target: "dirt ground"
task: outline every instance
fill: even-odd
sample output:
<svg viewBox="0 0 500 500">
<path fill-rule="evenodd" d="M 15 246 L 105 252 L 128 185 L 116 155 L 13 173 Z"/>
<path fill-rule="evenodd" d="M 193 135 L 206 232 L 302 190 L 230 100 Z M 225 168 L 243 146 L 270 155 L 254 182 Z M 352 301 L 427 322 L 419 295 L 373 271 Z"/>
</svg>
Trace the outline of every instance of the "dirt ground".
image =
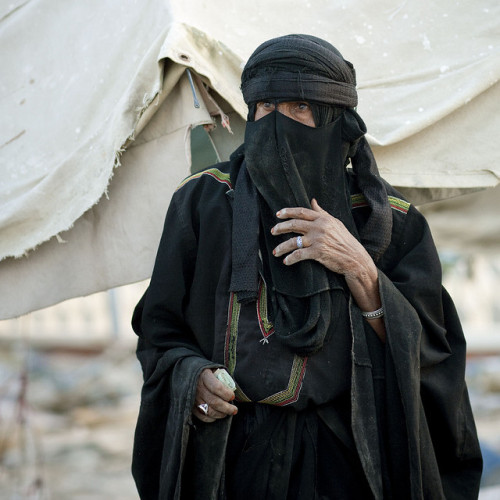
<svg viewBox="0 0 500 500">
<path fill-rule="evenodd" d="M 0 488 L 5 499 L 106 500 L 138 500 L 130 469 L 133 435 L 138 410 L 141 381 L 141 373 L 131 346 L 116 345 L 100 353 L 30 351 L 6 349 L 0 350 Z M 471 360 L 468 366 L 468 381 L 481 442 L 490 455 L 484 487 L 480 500 L 499 498 L 500 474 L 500 357 Z"/>
</svg>

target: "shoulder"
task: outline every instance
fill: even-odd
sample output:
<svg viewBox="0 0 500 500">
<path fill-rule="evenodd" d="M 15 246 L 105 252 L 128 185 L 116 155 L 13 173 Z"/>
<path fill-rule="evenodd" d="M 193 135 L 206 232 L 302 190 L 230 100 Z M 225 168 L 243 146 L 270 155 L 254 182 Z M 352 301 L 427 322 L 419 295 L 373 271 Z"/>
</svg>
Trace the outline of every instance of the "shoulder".
<svg viewBox="0 0 500 500">
<path fill-rule="evenodd" d="M 241 162 L 237 161 L 239 157 L 230 161 L 218 163 L 187 177 L 178 185 L 171 199 L 169 209 L 171 215 L 170 220 L 175 219 L 175 223 L 191 228 L 195 228 L 205 223 L 213 224 L 214 216 L 222 224 L 230 215 L 233 189 Z"/>
<path fill-rule="evenodd" d="M 395 188 L 383 180 L 387 195 L 387 201 L 392 210 L 392 230 L 391 243 L 383 258 L 385 260 L 394 258 L 398 255 L 406 253 L 417 246 L 422 245 L 429 248 L 433 247 L 432 236 L 426 220 L 416 207 L 403 195 Z M 365 197 L 358 188 L 354 175 L 350 177 L 350 190 L 352 212 L 357 225 L 362 225 L 367 219 L 370 213 L 370 207 Z"/>
<path fill-rule="evenodd" d="M 213 182 L 221 184 L 227 188 L 232 189 L 233 185 L 230 174 L 227 168 L 228 164 L 225 162 L 211 167 L 186 177 L 177 187 L 175 191 L 177 192 L 189 184 L 190 189 L 199 186 L 212 185 Z M 218 184 L 213 184 L 215 186 Z"/>
<path fill-rule="evenodd" d="M 207 190 L 211 191 L 218 190 L 224 193 L 234 188 L 239 169 L 243 160 L 242 148 L 238 148 L 231 156 L 230 160 L 213 165 L 201 171 L 194 173 L 182 180 L 180 184 L 176 187 L 175 193 L 179 192 L 186 193 L 193 191 Z"/>
<path fill-rule="evenodd" d="M 384 181 L 387 194 L 387 200 L 393 211 L 393 217 L 404 220 L 409 213 L 413 212 L 413 206 L 405 197 L 389 184 Z M 351 198 L 351 206 L 353 211 L 365 209 L 369 209 L 368 203 L 363 193 L 360 191 L 355 182 L 350 182 L 351 190 L 350 194 Z"/>
<path fill-rule="evenodd" d="M 170 206 L 176 207 L 176 211 L 183 214 L 187 217 L 197 219 L 201 213 L 207 213 L 218 207 L 225 206 L 227 195 L 233 188 L 233 181 L 232 181 L 228 162 L 223 162 L 212 166 L 202 171 L 193 174 L 183 179 L 174 192 L 171 201 Z"/>
</svg>

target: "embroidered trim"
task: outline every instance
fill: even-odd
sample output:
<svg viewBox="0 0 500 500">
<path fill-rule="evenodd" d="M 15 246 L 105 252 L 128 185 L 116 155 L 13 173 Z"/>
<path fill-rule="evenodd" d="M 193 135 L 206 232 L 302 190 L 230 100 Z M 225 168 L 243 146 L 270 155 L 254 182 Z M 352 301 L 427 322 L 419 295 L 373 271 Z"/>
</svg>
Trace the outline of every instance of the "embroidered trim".
<svg viewBox="0 0 500 500">
<path fill-rule="evenodd" d="M 393 196 L 388 196 L 388 200 L 391 208 L 402 213 L 407 214 L 408 211 L 411 204 L 406 201 Z M 369 206 L 364 195 L 362 193 L 359 193 L 351 195 L 351 205 L 353 209 L 358 208 L 365 207 Z"/>
<path fill-rule="evenodd" d="M 180 183 L 176 189 L 176 191 L 178 190 L 190 181 L 199 178 L 204 175 L 209 175 L 217 181 L 221 183 L 225 184 L 232 189 L 232 183 L 231 185 L 230 174 L 222 172 L 216 168 L 212 168 L 197 173 L 190 176 L 185 179 Z"/>
<path fill-rule="evenodd" d="M 398 198 L 391 196 L 388 197 L 391 208 L 392 208 L 405 214 L 409 211 L 410 203 Z"/>
<path fill-rule="evenodd" d="M 303 358 L 295 355 L 294 358 L 289 380 L 288 385 L 286 389 L 259 401 L 259 403 L 264 403 L 279 406 L 284 406 L 296 402 L 299 397 L 303 381 L 305 374 L 308 357 Z"/>
<path fill-rule="evenodd" d="M 359 194 L 352 194 L 351 197 L 351 207 L 354 208 L 364 207 L 368 206 L 368 204 L 365 197 L 362 193 L 357 193 Z"/>
<path fill-rule="evenodd" d="M 269 321 L 268 317 L 267 298 L 267 288 L 264 281 L 260 279 L 258 296 L 256 306 L 260 330 L 263 337 L 260 341 L 261 343 L 265 344 L 269 342 L 268 337 L 274 333 L 274 328 L 273 324 Z"/>
<path fill-rule="evenodd" d="M 225 345 L 225 365 L 228 369 L 229 373 L 233 376 L 236 366 L 236 350 L 238 331 L 238 325 L 241 306 L 237 301 L 237 297 L 235 293 L 231 293 L 228 310 L 228 318 Z"/>
<path fill-rule="evenodd" d="M 236 350 L 238 331 L 238 326 L 241 307 L 237 300 L 237 296 L 235 293 L 231 293 L 229 302 L 228 313 L 228 318 L 225 343 L 225 364 L 230 374 L 234 379 L 234 373 L 236 365 Z M 245 402 L 251 402 L 251 399 L 246 396 L 237 383 L 236 384 L 235 396 L 238 401 Z"/>
<path fill-rule="evenodd" d="M 295 355 L 293 361 L 287 387 L 283 390 L 259 401 L 261 403 L 283 406 L 296 402 L 299 397 L 306 371 L 308 357 L 303 358 Z M 238 331 L 238 326 L 241 309 L 241 305 L 237 300 L 237 294 L 231 292 L 228 309 L 228 317 L 225 342 L 225 352 L 224 354 L 225 364 L 233 378 L 236 366 L 236 354 Z M 267 317 L 267 300 L 264 300 L 267 296 L 265 284 L 262 282 L 259 291 L 259 301 L 260 305 L 257 306 L 257 313 L 259 317 L 259 323 L 264 340 L 275 331 Z M 251 402 L 236 382 L 235 396 L 238 401 Z M 266 324 L 269 329 L 266 329 Z"/>
</svg>

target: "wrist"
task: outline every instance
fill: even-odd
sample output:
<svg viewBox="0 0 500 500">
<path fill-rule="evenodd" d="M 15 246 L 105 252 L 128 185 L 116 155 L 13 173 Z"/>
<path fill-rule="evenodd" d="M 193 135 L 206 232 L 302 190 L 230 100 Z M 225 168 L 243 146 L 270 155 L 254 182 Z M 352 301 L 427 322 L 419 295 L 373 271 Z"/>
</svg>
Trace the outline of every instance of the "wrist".
<svg viewBox="0 0 500 500">
<path fill-rule="evenodd" d="M 381 307 L 375 310 L 371 311 L 361 311 L 362 316 L 366 319 L 369 320 L 373 320 L 381 318 L 384 316 L 384 309 L 382 305 Z"/>
<path fill-rule="evenodd" d="M 362 265 L 358 264 L 354 270 L 345 274 L 345 278 L 348 283 L 362 287 L 365 291 L 366 290 L 370 295 L 372 291 L 378 290 L 378 270 L 372 260 L 368 265 Z"/>
<path fill-rule="evenodd" d="M 359 308 L 364 312 L 373 312 L 378 310 L 381 306 L 381 301 L 379 292 L 378 277 L 378 271 L 375 265 L 373 263 L 373 269 L 365 270 L 345 276 L 348 287 Z"/>
</svg>

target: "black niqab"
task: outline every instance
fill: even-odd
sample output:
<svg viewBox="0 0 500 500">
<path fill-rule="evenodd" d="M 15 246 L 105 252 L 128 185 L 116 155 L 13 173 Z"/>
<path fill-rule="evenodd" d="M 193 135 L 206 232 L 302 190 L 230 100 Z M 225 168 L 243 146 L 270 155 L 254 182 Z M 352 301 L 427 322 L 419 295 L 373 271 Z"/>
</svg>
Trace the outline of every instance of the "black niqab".
<svg viewBox="0 0 500 500">
<path fill-rule="evenodd" d="M 291 236 L 273 237 L 269 231 L 278 221 L 275 214 L 278 209 L 296 206 L 310 208 L 311 199 L 315 197 L 320 206 L 344 223 L 348 230 L 363 243 L 376 262 L 390 243 L 392 216 L 384 185 L 379 176 L 375 161 L 366 141 L 361 141 L 362 146 L 353 158 L 353 166 L 359 184 L 373 212 L 364 227 L 359 228 L 359 236 L 351 214 L 350 200 L 347 195 L 345 164 L 349 153 L 353 153 L 367 128 L 353 108 L 357 103 L 355 70 L 330 43 L 305 35 L 290 35 L 265 42 L 252 54 L 242 74 L 242 91 L 251 113 L 259 101 L 305 100 L 314 103 L 315 120 L 334 120 L 329 123 L 316 123 L 316 128 L 305 126 L 277 113 L 247 124 L 245 139 L 245 161 L 236 184 L 233 229 L 233 268 L 230 291 L 236 292 L 240 301 L 256 298 L 259 234 L 257 209 L 259 211 L 265 249 L 264 263 L 268 262 L 272 281 L 274 322 L 277 335 L 298 354 L 307 355 L 320 350 L 332 322 L 329 290 L 345 288 L 343 278 L 327 270 L 315 261 L 302 262 L 289 268 L 272 256 L 272 249 Z M 325 112 L 325 107 L 332 107 L 332 113 Z"/>
</svg>

